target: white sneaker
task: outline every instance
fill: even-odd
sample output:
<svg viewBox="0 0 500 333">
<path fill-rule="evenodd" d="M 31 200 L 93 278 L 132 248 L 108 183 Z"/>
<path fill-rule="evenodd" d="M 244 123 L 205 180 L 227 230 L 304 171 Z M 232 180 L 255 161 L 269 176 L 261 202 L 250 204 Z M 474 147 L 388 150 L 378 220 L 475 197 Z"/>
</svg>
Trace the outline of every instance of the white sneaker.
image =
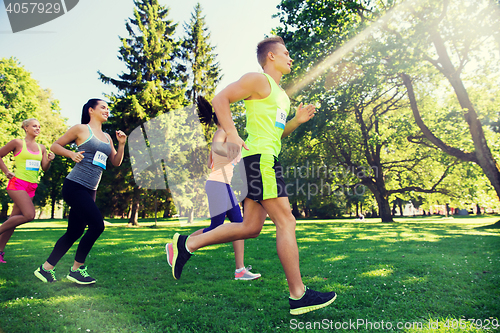
<svg viewBox="0 0 500 333">
<path fill-rule="evenodd" d="M 253 268 L 252 267 L 251 264 L 250 266 L 243 268 L 240 272 L 236 272 L 235 270 L 235 280 L 252 280 L 260 278 L 262 276 L 259 273 L 255 274 L 249 271 Z"/>
</svg>

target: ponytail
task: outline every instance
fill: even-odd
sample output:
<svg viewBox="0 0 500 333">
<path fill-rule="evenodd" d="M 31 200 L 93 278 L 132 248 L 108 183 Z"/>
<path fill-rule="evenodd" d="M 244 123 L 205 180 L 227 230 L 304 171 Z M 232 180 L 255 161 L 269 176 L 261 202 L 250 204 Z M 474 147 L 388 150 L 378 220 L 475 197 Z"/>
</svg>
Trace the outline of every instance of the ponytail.
<svg viewBox="0 0 500 333">
<path fill-rule="evenodd" d="M 85 105 L 83 106 L 81 120 L 81 124 L 87 124 L 91 121 L 90 120 L 89 108 L 95 108 L 100 100 L 101 101 L 103 100 L 101 99 L 89 99 Z"/>
<path fill-rule="evenodd" d="M 196 101 L 198 112 L 199 117 L 201 123 L 206 125 L 209 126 L 213 123 L 218 124 L 218 120 L 216 115 L 210 103 L 205 98 L 201 96 L 197 96 L 197 101 Z"/>
</svg>

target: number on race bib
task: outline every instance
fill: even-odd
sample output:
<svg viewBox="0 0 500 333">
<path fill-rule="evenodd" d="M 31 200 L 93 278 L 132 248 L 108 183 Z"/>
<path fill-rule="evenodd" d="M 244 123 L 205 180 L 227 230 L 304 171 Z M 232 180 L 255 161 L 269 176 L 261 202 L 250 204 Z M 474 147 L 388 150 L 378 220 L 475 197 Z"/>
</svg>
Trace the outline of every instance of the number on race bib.
<svg viewBox="0 0 500 333">
<path fill-rule="evenodd" d="M 285 111 L 279 108 L 277 110 L 275 126 L 284 130 L 285 129 L 286 119 L 287 115 Z"/>
<path fill-rule="evenodd" d="M 40 161 L 36 160 L 26 160 L 26 170 L 33 171 L 39 171 L 40 165 Z"/>
<path fill-rule="evenodd" d="M 108 156 L 105 154 L 99 151 L 96 151 L 94 158 L 92 163 L 104 169 L 106 169 L 106 163 Z"/>
</svg>

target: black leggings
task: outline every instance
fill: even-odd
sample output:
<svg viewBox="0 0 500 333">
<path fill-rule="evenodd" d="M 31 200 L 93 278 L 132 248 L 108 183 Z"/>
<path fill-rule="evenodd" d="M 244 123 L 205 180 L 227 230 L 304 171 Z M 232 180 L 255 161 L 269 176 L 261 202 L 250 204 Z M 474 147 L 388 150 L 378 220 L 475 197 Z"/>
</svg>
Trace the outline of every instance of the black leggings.
<svg viewBox="0 0 500 333">
<path fill-rule="evenodd" d="M 95 202 L 96 194 L 96 190 L 91 190 L 71 180 L 65 179 L 62 190 L 63 200 L 71 207 L 69 214 L 67 231 L 56 243 L 53 250 L 48 259 L 48 263 L 55 266 L 71 247 L 83 234 L 88 224 L 88 230 L 82 238 L 78 246 L 75 258 L 76 262 L 84 263 L 87 256 L 95 242 L 105 229 L 103 218 Z"/>
</svg>

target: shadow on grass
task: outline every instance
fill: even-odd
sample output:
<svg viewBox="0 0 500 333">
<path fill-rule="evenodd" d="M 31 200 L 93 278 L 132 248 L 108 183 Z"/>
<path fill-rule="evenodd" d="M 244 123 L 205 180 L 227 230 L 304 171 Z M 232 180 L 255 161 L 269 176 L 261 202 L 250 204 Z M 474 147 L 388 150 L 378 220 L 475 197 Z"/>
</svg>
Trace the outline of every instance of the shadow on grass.
<svg viewBox="0 0 500 333">
<path fill-rule="evenodd" d="M 488 225 L 475 228 L 477 229 L 500 229 L 500 220 L 495 223 L 491 225 Z"/>
</svg>

